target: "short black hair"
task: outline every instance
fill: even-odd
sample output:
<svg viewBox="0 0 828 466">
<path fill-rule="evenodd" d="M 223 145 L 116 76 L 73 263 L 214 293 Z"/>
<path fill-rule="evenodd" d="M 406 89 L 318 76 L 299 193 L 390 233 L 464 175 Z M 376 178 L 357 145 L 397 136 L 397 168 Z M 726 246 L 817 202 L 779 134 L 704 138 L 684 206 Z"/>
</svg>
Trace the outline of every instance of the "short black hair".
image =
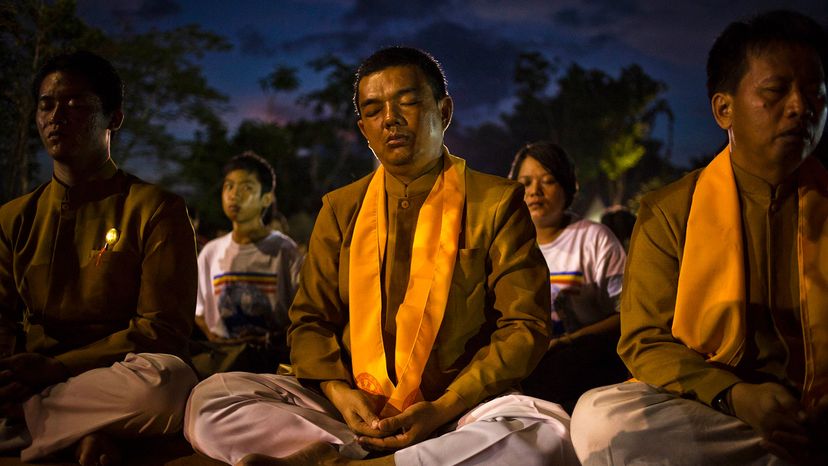
<svg viewBox="0 0 828 466">
<path fill-rule="evenodd" d="M 111 63 L 103 57 L 85 50 L 80 50 L 70 53 L 65 53 L 52 57 L 43 64 L 34 77 L 32 84 L 32 94 L 35 102 L 38 101 L 42 82 L 49 74 L 61 71 L 80 75 L 86 78 L 90 84 L 92 92 L 101 100 L 103 113 L 110 115 L 115 111 L 122 109 L 124 94 L 124 87 L 121 78 Z"/>
<path fill-rule="evenodd" d="M 549 141 L 539 141 L 523 146 L 514 157 L 508 177 L 513 180 L 517 180 L 520 167 L 527 157 L 531 157 L 538 161 L 548 172 L 552 174 L 563 189 L 565 194 L 565 209 L 571 205 L 577 192 L 577 181 L 573 162 L 569 155 L 558 145 Z"/>
<path fill-rule="evenodd" d="M 263 217 L 263 221 L 266 225 L 271 221 L 275 207 L 276 174 L 272 166 L 262 157 L 252 151 L 247 151 L 233 157 L 222 167 L 222 173 L 225 178 L 233 170 L 243 170 L 254 174 L 261 185 L 261 194 L 274 193 L 274 201 L 269 209 L 264 209 L 262 213 Z"/>
<path fill-rule="evenodd" d="M 353 102 L 357 116 L 361 118 L 361 113 L 359 107 L 359 85 L 361 80 L 367 76 L 391 67 L 400 66 L 415 66 L 423 72 L 432 90 L 435 100 L 439 101 L 448 95 L 448 89 L 445 74 L 440 63 L 429 53 L 417 48 L 401 46 L 393 46 L 378 50 L 362 62 L 356 72 L 353 87 Z"/>
<path fill-rule="evenodd" d="M 707 90 L 709 99 L 718 92 L 735 93 L 738 86 L 748 67 L 748 55 L 759 53 L 776 44 L 782 43 L 799 44 L 812 48 L 820 58 L 824 76 L 828 80 L 828 40 L 824 29 L 814 20 L 800 13 L 787 10 L 777 10 L 759 14 L 745 21 L 732 22 L 715 41 L 708 55 L 707 68 Z"/>
</svg>

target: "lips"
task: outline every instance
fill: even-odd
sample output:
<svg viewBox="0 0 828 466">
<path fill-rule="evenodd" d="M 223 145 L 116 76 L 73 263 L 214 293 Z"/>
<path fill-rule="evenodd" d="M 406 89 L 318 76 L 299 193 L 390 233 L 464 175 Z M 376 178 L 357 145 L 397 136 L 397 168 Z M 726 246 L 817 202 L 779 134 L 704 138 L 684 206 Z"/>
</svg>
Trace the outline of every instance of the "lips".
<svg viewBox="0 0 828 466">
<path fill-rule="evenodd" d="M 810 132 L 806 128 L 798 126 L 784 131 L 780 133 L 777 137 L 783 139 L 792 139 L 810 141 L 811 137 Z"/>
<path fill-rule="evenodd" d="M 399 147 L 403 146 L 408 145 L 411 139 L 407 134 L 399 133 L 393 133 L 386 138 L 386 145 L 390 147 Z"/>
</svg>

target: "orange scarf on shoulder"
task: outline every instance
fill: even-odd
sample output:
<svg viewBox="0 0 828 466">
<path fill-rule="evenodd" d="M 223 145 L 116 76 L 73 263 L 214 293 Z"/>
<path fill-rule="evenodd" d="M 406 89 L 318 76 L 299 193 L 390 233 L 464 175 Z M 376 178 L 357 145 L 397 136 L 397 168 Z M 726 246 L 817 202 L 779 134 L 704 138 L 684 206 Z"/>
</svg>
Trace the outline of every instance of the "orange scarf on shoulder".
<svg viewBox="0 0 828 466">
<path fill-rule="evenodd" d="M 675 313 L 672 328 L 673 335 L 695 351 L 708 356 L 709 360 L 735 366 L 743 355 L 746 336 L 745 320 L 746 296 L 743 241 L 739 198 L 728 146 L 703 170 L 699 177 L 693 194 L 679 274 Z M 814 406 L 828 391 L 828 171 L 817 161 L 808 156 L 799 168 L 797 250 L 799 268 L 800 310 L 805 348 L 805 374 L 803 402 L 806 407 Z"/>
<path fill-rule="evenodd" d="M 385 171 L 381 165 L 370 182 L 355 224 L 350 251 L 349 280 L 349 302 L 352 369 L 356 385 L 361 389 L 378 397 L 385 402 L 381 409 L 384 416 L 389 416 L 403 411 L 412 404 L 423 399 L 419 388 L 423 371 L 428 360 L 444 315 L 457 254 L 465 197 L 465 161 L 445 152 L 442 170 L 420 211 L 414 236 L 409 280 L 403 303 L 399 307 L 396 319 L 397 332 L 394 359 L 398 384 L 392 384 L 387 372 L 386 359 L 382 338 L 382 281 L 381 270 L 387 238 Z"/>
</svg>

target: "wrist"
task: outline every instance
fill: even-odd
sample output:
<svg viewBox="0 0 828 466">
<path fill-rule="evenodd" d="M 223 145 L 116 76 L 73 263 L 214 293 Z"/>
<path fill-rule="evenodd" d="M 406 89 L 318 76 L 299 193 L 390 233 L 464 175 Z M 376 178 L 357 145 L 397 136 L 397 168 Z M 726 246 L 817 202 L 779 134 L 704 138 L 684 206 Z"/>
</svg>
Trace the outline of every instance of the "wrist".
<svg viewBox="0 0 828 466">
<path fill-rule="evenodd" d="M 733 386 L 730 386 L 721 391 L 711 402 L 711 407 L 718 411 L 731 416 L 735 416 L 735 412 L 733 408 L 732 399 L 732 392 Z"/>
<path fill-rule="evenodd" d="M 450 390 L 446 390 L 433 404 L 439 414 L 440 420 L 440 425 L 444 424 L 458 417 L 462 414 L 467 411 L 467 409 L 463 400 L 458 394 Z"/>
<path fill-rule="evenodd" d="M 319 387 L 323 394 L 327 398 L 332 402 L 334 402 L 334 398 L 336 398 L 337 393 L 344 389 L 351 389 L 350 385 L 345 382 L 341 380 L 327 380 L 319 383 Z"/>
</svg>

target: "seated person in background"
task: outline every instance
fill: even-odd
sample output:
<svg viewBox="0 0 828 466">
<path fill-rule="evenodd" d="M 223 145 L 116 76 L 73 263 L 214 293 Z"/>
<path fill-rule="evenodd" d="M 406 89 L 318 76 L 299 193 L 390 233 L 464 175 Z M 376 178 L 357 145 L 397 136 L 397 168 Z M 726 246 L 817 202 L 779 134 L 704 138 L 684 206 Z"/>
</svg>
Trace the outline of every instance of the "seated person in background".
<svg viewBox="0 0 828 466">
<path fill-rule="evenodd" d="M 519 458 L 523 465 L 574 464 L 568 436 L 568 415 L 556 404 L 528 397 L 511 390 L 534 366 L 548 345 L 549 303 L 544 266 L 518 183 L 466 169 L 464 160 L 448 154 L 442 139 L 454 109 L 440 66 L 433 57 L 417 49 L 394 47 L 375 52 L 357 70 L 354 101 L 360 129 L 381 165 L 374 173 L 326 195 L 312 234 L 298 292 L 290 311 L 289 343 L 295 377 L 270 374 L 224 373 L 208 378 L 194 389 L 188 404 L 185 435 L 196 450 L 222 461 L 243 465 L 360 463 L 371 448 L 381 457 L 365 460 L 367 464 L 507 464 Z"/>
<path fill-rule="evenodd" d="M 516 154 L 509 176 L 525 187 L 524 199 L 534 224 L 538 242 L 548 266 L 552 300 L 551 314 L 555 328 L 548 350 L 535 370 L 521 385 L 526 394 L 560 403 L 570 412 L 582 393 L 592 388 L 622 381 L 629 376 L 616 351 L 620 324 L 618 305 L 625 262 L 625 251 L 608 227 L 578 217 L 568 209 L 577 191 L 577 182 L 572 161 L 561 147 L 546 141 L 526 145 Z"/>
<path fill-rule="evenodd" d="M 573 418 L 573 439 L 583 464 L 827 464 L 828 414 L 828 248 L 828 171 L 811 155 L 822 135 L 826 119 L 826 67 L 828 63 L 828 38 L 818 23 L 798 13 L 778 11 L 730 24 L 714 43 L 707 60 L 708 90 L 714 119 L 729 135 L 729 143 L 709 165 L 643 198 L 632 241 L 622 303 L 622 335 L 617 349 L 638 382 L 599 388 L 585 394 L 578 403 Z"/>
<path fill-rule="evenodd" d="M 212 344 L 205 345 L 202 353 L 192 357 L 200 376 L 205 377 L 217 372 L 240 370 L 255 372 L 274 372 L 280 362 L 287 363 L 289 355 L 286 346 L 286 331 L 289 324 L 288 309 L 297 289 L 302 256 L 292 239 L 265 226 L 269 222 L 275 200 L 276 175 L 268 162 L 251 151 L 232 158 L 223 168 L 222 205 L 224 213 L 232 223 L 232 232 L 208 242 L 198 257 L 199 278 L 195 322 Z"/>
<path fill-rule="evenodd" d="M 608 227 L 621 243 L 626 253 L 629 249 L 629 243 L 636 220 L 636 216 L 628 209 L 620 205 L 615 205 L 607 208 L 601 216 L 600 223 Z"/>
<path fill-rule="evenodd" d="M 117 464 L 120 454 L 114 438 L 179 432 L 188 393 L 198 379 L 186 362 L 196 290 L 196 257 L 194 235 L 183 200 L 118 169 L 110 157 L 110 135 L 122 125 L 123 85 L 109 61 L 88 52 L 78 52 L 51 58 L 35 76 L 32 90 L 37 103 L 36 124 L 47 153 L 53 160 L 53 179 L 35 190 L 0 207 L 0 324 L 3 346 L 15 353 L 0 360 L 0 399 L 6 418 L 0 429 L 0 449 L 22 448 L 21 459 L 27 462 L 75 446 L 80 465 Z M 20 431 L 14 435 L 15 420 Z"/>
</svg>

